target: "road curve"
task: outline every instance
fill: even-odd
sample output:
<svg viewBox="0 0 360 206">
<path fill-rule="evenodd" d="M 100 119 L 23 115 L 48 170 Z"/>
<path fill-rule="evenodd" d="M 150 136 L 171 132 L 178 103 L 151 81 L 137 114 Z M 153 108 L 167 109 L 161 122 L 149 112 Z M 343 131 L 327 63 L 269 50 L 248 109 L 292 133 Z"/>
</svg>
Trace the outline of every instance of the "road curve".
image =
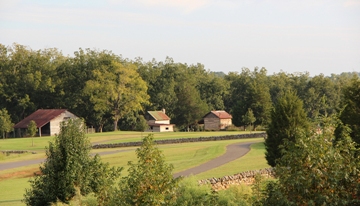
<svg viewBox="0 0 360 206">
<path fill-rule="evenodd" d="M 243 156 L 249 152 L 250 150 L 250 145 L 254 143 L 259 143 L 257 142 L 248 142 L 246 143 L 240 142 L 232 144 L 231 144 L 226 147 L 226 153 L 223 155 L 218 157 L 198 166 L 173 174 L 174 177 L 184 176 L 195 175 L 215 168 L 237 159 Z"/>
<path fill-rule="evenodd" d="M 229 162 L 237 159 L 243 156 L 250 151 L 250 145 L 254 143 L 259 143 L 258 142 L 245 142 L 247 143 L 239 142 L 231 144 L 226 147 L 226 153 L 223 155 L 218 157 L 198 166 L 179 172 L 174 174 L 174 177 L 194 175 L 210 170 L 225 164 Z M 15 162 L 4 163 L 0 164 L 0 171 L 10 169 L 37 164 L 41 164 L 45 161 L 44 157 L 43 159 L 27 160 L 23 161 Z M 107 151 L 96 153 L 92 153 L 92 155 L 98 154 L 101 155 L 107 155 L 134 150 L 136 149 L 127 149 L 123 150 Z"/>
</svg>

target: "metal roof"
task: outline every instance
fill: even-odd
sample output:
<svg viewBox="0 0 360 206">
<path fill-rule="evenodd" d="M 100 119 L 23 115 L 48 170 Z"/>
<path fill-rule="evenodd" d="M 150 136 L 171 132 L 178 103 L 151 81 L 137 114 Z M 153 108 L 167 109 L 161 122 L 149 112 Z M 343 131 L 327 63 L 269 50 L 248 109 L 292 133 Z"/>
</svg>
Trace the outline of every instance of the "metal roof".
<svg viewBox="0 0 360 206">
<path fill-rule="evenodd" d="M 217 116 L 218 118 L 223 119 L 231 119 L 232 117 L 230 114 L 225 111 L 221 110 L 222 111 L 212 111 L 208 113 L 204 116 L 204 118 L 209 114 L 211 113 Z"/>
<path fill-rule="evenodd" d="M 56 117 L 67 111 L 66 109 L 39 109 L 30 115 L 25 118 L 14 126 L 14 128 L 27 128 L 29 123 L 32 120 L 36 122 L 37 128 L 39 128 L 43 126 L 49 122 Z"/>
<path fill-rule="evenodd" d="M 162 111 L 146 111 L 157 121 L 166 120 L 170 120 L 170 118 Z"/>
</svg>

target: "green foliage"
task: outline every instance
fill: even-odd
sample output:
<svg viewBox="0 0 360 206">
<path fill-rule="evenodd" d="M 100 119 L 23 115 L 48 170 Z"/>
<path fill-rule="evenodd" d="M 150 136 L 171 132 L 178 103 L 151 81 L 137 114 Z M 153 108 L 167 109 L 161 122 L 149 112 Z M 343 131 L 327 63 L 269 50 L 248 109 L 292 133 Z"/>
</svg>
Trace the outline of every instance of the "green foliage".
<svg viewBox="0 0 360 206">
<path fill-rule="evenodd" d="M 27 129 L 27 133 L 30 137 L 34 137 L 36 133 L 37 129 L 37 125 L 36 125 L 35 121 L 31 120 L 28 125 Z"/>
<path fill-rule="evenodd" d="M 194 205 L 205 206 L 210 205 L 211 200 L 212 198 L 212 194 L 210 185 L 207 185 L 199 186 L 197 182 L 194 177 L 190 177 L 183 180 L 179 183 L 179 186 L 177 192 L 177 197 L 176 201 L 174 205 L 192 206 Z"/>
<path fill-rule="evenodd" d="M 106 205 L 168 205 L 172 203 L 176 200 L 176 191 L 180 178 L 176 178 L 174 179 L 172 174 L 173 166 L 165 163 L 165 159 L 163 154 L 156 146 L 153 139 L 153 135 L 150 134 L 143 139 L 142 146 L 136 150 L 138 160 L 137 164 L 130 162 L 128 163 L 129 167 L 128 171 L 129 175 L 121 179 L 119 185 L 119 189 L 115 189 L 112 197 Z"/>
<path fill-rule="evenodd" d="M 272 105 L 269 89 L 268 79 L 266 75 L 266 69 L 262 68 L 260 69 L 256 68 L 251 72 L 248 68 L 243 68 L 241 74 L 234 73 L 230 73 L 226 79 L 230 82 L 230 89 L 229 96 L 226 101 L 227 108 L 233 116 L 233 123 L 237 126 L 246 124 L 243 121 L 242 116 L 245 115 L 249 108 L 252 108 L 256 121 L 254 122 L 255 126 L 265 124 L 269 121 L 269 115 Z"/>
<path fill-rule="evenodd" d="M 83 122 L 80 118 L 75 120 L 70 120 L 61 124 L 61 130 L 59 134 L 55 139 L 55 142 L 50 142 L 46 152 L 47 158 L 43 166 L 40 166 L 40 175 L 36 174 L 34 178 L 30 180 L 31 188 L 26 190 L 24 197 L 24 202 L 28 205 L 47 205 L 58 201 L 68 203 L 76 194 L 76 188 L 79 188 L 81 195 L 85 195 L 94 192 L 99 194 L 98 197 L 104 197 L 103 191 L 111 184 L 113 180 L 119 173 L 121 169 L 109 168 L 107 164 L 101 163 L 99 157 L 91 158 L 90 153 L 91 145 L 88 139 L 85 135 L 83 127 Z"/>
<path fill-rule="evenodd" d="M 242 116 L 243 121 L 245 125 L 245 126 L 250 125 L 252 125 L 256 120 L 256 119 L 251 108 L 248 108 L 248 110 L 245 115 Z"/>
<path fill-rule="evenodd" d="M 7 110 L 3 108 L 3 109 L 0 110 L 0 133 L 3 138 L 5 138 L 7 133 L 13 130 L 13 123 L 11 122 L 11 118 Z"/>
<path fill-rule="evenodd" d="M 176 201 L 174 205 L 189 206 L 197 205 L 202 206 L 212 205 L 217 206 L 227 205 L 230 206 L 247 206 L 251 205 L 250 195 L 251 191 L 248 190 L 246 186 L 239 185 L 233 186 L 225 190 L 217 191 L 213 190 L 210 185 L 198 185 L 197 181 L 192 177 L 182 180 L 179 184 L 178 193 Z"/>
<path fill-rule="evenodd" d="M 343 97 L 342 104 L 344 108 L 341 112 L 340 115 L 339 119 L 341 120 L 343 124 L 348 126 L 351 130 L 350 135 L 353 140 L 354 141 L 358 144 L 360 144 L 360 121 L 359 123 L 360 115 L 360 79 L 356 76 L 357 77 L 353 77 L 349 85 L 350 86 L 345 87 L 343 93 Z M 338 140 L 341 136 L 343 125 L 339 124 L 336 130 L 336 134 Z"/>
<path fill-rule="evenodd" d="M 147 85 L 141 78 L 137 72 L 136 67 L 132 64 L 123 64 L 118 62 L 112 61 L 109 65 L 98 68 L 93 71 L 93 79 L 87 81 L 84 90 L 84 92 L 90 96 L 90 101 L 94 106 L 94 110 L 102 114 L 103 114 L 109 111 L 114 121 L 114 131 L 117 131 L 117 124 L 120 118 L 124 117 L 127 114 L 134 111 L 141 111 L 143 104 L 148 103 Z"/>
<path fill-rule="evenodd" d="M 117 129 L 119 119 L 122 124 L 122 128 L 135 129 L 134 121 L 123 121 L 128 112 L 141 114 L 143 110 L 157 110 L 165 108 L 173 123 L 183 129 L 194 124 L 205 114 L 210 110 L 227 110 L 233 115 L 233 122 L 237 127 L 246 124 L 242 117 L 250 107 L 256 119 L 253 123 L 255 127 L 269 123 L 271 106 L 277 102 L 283 91 L 290 90 L 295 91 L 304 104 L 305 111 L 309 118 L 315 119 L 320 115 L 334 115 L 339 109 L 339 103 L 342 89 L 348 86 L 352 76 L 345 73 L 328 77 L 321 75 L 310 77 L 309 73 L 301 73 L 289 74 L 282 72 L 268 76 L 265 68 L 255 68 L 252 72 L 247 68 L 243 68 L 240 73 L 234 72 L 218 75 L 205 69 L 205 66 L 199 63 L 191 65 L 184 63 L 175 62 L 172 58 L 168 57 L 163 61 L 158 62 L 154 59 L 145 63 L 140 57 L 133 60 L 126 59 L 107 50 L 78 49 L 71 57 L 65 56 L 55 48 L 49 48 L 41 50 L 33 50 L 27 46 L 16 44 L 10 46 L 0 45 L 0 108 L 5 108 L 11 116 L 11 122 L 18 122 L 39 108 L 67 108 L 76 115 L 85 119 L 87 125 L 95 127 L 97 131 Z M 348 103 L 343 101 L 342 108 Z M 356 134 L 354 126 L 352 136 Z M 129 101 L 132 105 L 128 106 Z"/>
<path fill-rule="evenodd" d="M 298 98 L 294 92 L 287 91 L 278 100 L 271 113 L 271 122 L 268 126 L 267 133 L 267 137 L 265 141 L 266 151 L 266 159 L 269 165 L 274 167 L 276 164 L 276 160 L 282 156 L 279 146 L 282 145 L 284 140 L 295 141 L 295 137 L 298 132 L 303 130 L 307 128 L 308 124 L 302 101 Z"/>
<path fill-rule="evenodd" d="M 136 125 L 136 126 L 135 130 L 138 131 L 145 131 L 148 127 L 147 121 L 146 120 L 143 115 L 140 115 L 137 120 Z"/>
<path fill-rule="evenodd" d="M 343 133 L 341 139 L 334 145 L 333 143 L 334 137 L 330 129 L 333 125 L 326 125 L 322 134 L 297 134 L 296 141 L 285 140 L 283 147 L 283 155 L 276 167 L 276 174 L 279 182 L 268 187 L 268 196 L 267 201 L 273 203 L 280 199 L 283 202 L 279 205 L 358 205 L 360 202 L 359 198 L 360 196 L 360 167 L 359 150 L 346 132 Z"/>
</svg>

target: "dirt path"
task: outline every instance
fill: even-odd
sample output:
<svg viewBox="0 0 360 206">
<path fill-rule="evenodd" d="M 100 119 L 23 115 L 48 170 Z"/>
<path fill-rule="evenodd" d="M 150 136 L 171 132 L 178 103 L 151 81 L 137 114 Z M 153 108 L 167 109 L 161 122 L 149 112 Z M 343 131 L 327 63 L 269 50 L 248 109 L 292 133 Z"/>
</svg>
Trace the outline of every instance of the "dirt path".
<svg viewBox="0 0 360 206">
<path fill-rule="evenodd" d="M 19 167 L 21 167 L 36 164 L 40 164 L 44 162 L 46 160 L 43 158 L 41 159 L 29 160 L 14 162 L 4 163 L 0 164 L 0 171 L 2 170 L 13 169 Z M 116 154 L 117 153 L 129 151 L 134 150 L 136 149 L 126 149 L 124 150 L 106 151 L 102 152 L 94 153 L 91 154 L 93 155 L 97 154 L 102 155 Z"/>
<path fill-rule="evenodd" d="M 239 142 L 237 143 L 231 144 L 226 147 L 226 153 L 223 155 L 211 160 L 210 161 L 195 167 L 188 169 L 184 171 L 180 172 L 174 174 L 174 177 L 194 175 L 201 173 L 220 166 L 237 159 L 243 156 L 250 151 L 250 145 L 258 142 L 249 142 L 247 143 Z"/>
</svg>

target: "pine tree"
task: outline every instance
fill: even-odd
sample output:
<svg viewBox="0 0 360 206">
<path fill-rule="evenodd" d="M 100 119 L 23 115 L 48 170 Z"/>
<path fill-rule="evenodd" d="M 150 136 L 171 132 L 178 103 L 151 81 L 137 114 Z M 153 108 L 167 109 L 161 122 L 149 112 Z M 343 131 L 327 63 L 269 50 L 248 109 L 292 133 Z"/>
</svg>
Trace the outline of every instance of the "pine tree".
<svg viewBox="0 0 360 206">
<path fill-rule="evenodd" d="M 265 140 L 266 154 L 266 159 L 269 165 L 274 167 L 276 164 L 276 159 L 278 159 L 282 156 L 280 150 L 279 146 L 283 144 L 283 140 L 287 139 L 290 141 L 295 141 L 295 137 L 296 133 L 308 127 L 308 123 L 306 118 L 306 114 L 304 110 L 302 101 L 298 98 L 294 92 L 288 91 L 281 96 L 273 109 L 271 113 L 271 122 L 268 126 L 267 133 L 267 139 Z"/>
<path fill-rule="evenodd" d="M 104 183 L 110 184 L 105 179 L 114 178 L 120 171 L 113 168 L 109 168 L 107 164 L 100 163 L 98 155 L 93 158 L 90 155 L 91 145 L 89 140 L 85 135 L 83 127 L 84 123 L 81 119 L 75 119 L 61 123 L 61 129 L 59 135 L 55 137 L 55 142 L 50 142 L 46 152 L 47 158 L 43 166 L 40 166 L 40 175 L 35 175 L 34 179 L 29 180 L 31 188 L 26 190 L 23 201 L 28 205 L 34 206 L 41 205 L 49 205 L 58 201 L 68 203 L 76 194 L 77 187 L 80 191 L 82 196 L 91 192 L 100 193 L 104 188 Z"/>
</svg>

